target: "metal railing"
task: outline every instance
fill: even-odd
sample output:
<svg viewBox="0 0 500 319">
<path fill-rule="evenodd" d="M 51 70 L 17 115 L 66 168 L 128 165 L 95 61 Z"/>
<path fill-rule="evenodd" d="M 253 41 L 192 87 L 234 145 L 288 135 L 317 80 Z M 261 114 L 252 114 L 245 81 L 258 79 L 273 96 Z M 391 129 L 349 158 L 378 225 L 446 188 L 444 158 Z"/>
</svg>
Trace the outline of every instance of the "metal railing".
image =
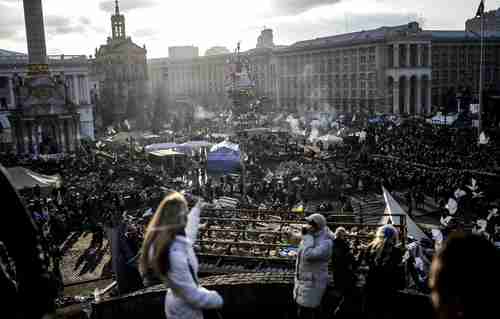
<svg viewBox="0 0 500 319">
<path fill-rule="evenodd" d="M 281 260 L 293 259 L 282 251 L 295 245 L 289 241 L 284 231 L 285 227 L 298 228 L 307 223 L 304 219 L 304 214 L 288 211 L 284 211 L 241 209 L 208 209 L 203 211 L 201 218 L 204 225 L 200 231 L 197 242 L 200 256 L 214 256 L 246 259 Z M 351 240 L 366 242 L 372 239 L 375 229 L 386 224 L 367 222 L 359 222 L 328 222 L 327 224 L 331 229 L 342 226 L 349 230 L 354 228 L 366 231 L 361 234 L 351 234 L 347 236 Z M 363 217 L 375 217 L 380 221 L 385 217 L 391 217 L 394 223 L 394 227 L 398 229 L 402 243 L 405 244 L 407 231 L 406 226 L 406 215 L 400 214 L 364 214 Z M 333 218 L 351 218 L 355 219 L 356 215 L 347 215 L 332 215 Z"/>
</svg>

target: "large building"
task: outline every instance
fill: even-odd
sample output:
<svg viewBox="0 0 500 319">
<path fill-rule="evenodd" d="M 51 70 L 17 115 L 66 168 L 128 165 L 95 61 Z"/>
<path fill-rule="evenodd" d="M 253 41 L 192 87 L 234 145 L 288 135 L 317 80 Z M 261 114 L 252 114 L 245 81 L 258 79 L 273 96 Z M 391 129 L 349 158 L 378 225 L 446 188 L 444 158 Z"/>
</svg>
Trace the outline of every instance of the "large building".
<svg viewBox="0 0 500 319">
<path fill-rule="evenodd" d="M 195 104 L 200 104 L 204 106 L 223 106 L 228 102 L 225 84 L 226 83 L 225 74 L 227 61 L 229 54 L 216 55 L 186 59 L 174 59 L 169 61 L 167 81 L 165 84 L 169 95 L 169 100 L 172 104 L 180 100 Z"/>
<path fill-rule="evenodd" d="M 229 72 L 228 67 L 228 62 L 232 54 L 226 48 L 218 47 L 213 47 L 203 56 L 194 56 L 182 58 L 178 55 L 167 58 L 153 59 L 149 60 L 151 76 L 150 86 L 154 92 L 160 92 L 164 95 L 168 95 L 168 103 L 171 107 L 180 101 L 212 108 L 221 108 L 230 106 L 231 102 L 228 98 L 227 89 Z M 270 67 L 273 50 L 278 47 L 274 46 L 272 30 L 264 29 L 258 39 L 258 48 L 242 53 L 250 60 L 251 73 L 255 82 L 258 96 L 272 97 L 274 93 L 275 82 L 273 72 L 277 71 L 275 67 Z"/>
<path fill-rule="evenodd" d="M 392 27 L 383 27 L 376 29 L 299 42 L 273 53 L 278 59 L 277 70 L 276 101 L 278 105 L 293 110 L 307 109 L 322 110 L 352 111 L 359 110 L 391 112 L 422 112 L 430 109 L 430 88 L 428 84 L 431 73 L 429 62 L 430 42 L 419 37 L 421 31 L 417 23 L 411 23 L 407 25 Z"/>
<path fill-rule="evenodd" d="M 97 88 L 99 92 L 98 112 L 102 119 L 104 125 L 110 124 L 127 118 L 142 121 L 147 100 L 147 87 L 148 73 L 146 55 L 147 53 L 145 45 L 141 47 L 135 44 L 130 37 L 127 36 L 126 31 L 125 16 L 120 13 L 118 2 L 116 2 L 115 13 L 111 18 L 112 36 L 107 38 L 107 43 L 96 50 L 92 73 Z"/>
<path fill-rule="evenodd" d="M 88 87 L 88 59 L 84 56 L 47 56 L 46 47 L 43 12 L 41 0 L 23 0 L 28 54 L 18 53 L 4 50 L 0 50 L 0 101 L 1 135 L 0 140 L 2 151 L 13 151 L 18 154 L 42 155 L 73 152 L 77 150 L 82 135 L 90 138 L 94 137 L 93 122 L 93 109 L 90 103 L 90 93 Z"/>
<path fill-rule="evenodd" d="M 432 48 L 432 104 L 438 106 L 446 106 L 450 93 L 455 91 L 458 93 L 464 89 L 472 94 L 472 96 L 477 96 L 479 88 L 481 41 L 478 34 L 473 32 L 461 31 L 430 31 L 426 34 L 431 38 Z M 484 88 L 493 91 L 500 91 L 500 33 L 496 32 L 486 32 L 484 40 L 484 63 L 483 82 Z"/>
<path fill-rule="evenodd" d="M 426 113 L 446 106 L 449 92 L 466 88 L 473 96 L 478 94 L 480 56 L 480 37 L 476 33 L 464 31 L 435 31 L 421 30 L 417 22 L 406 25 L 381 28 L 300 42 L 272 53 L 278 57 L 276 104 L 293 109 L 306 108 L 334 108 L 341 111 L 359 110 L 415 114 Z M 485 37 L 485 86 L 496 90 L 500 89 L 498 79 L 500 72 L 500 33 L 488 32 Z"/>
<path fill-rule="evenodd" d="M 465 30 L 470 32 L 481 33 L 481 19 L 483 19 L 483 30 L 487 32 L 500 32 L 500 7 L 499 9 L 490 11 L 484 13 L 482 18 L 478 17 L 472 18 L 466 21 Z"/>
<path fill-rule="evenodd" d="M 85 138 L 94 139 L 94 105 L 91 100 L 91 90 L 89 84 L 89 75 L 90 71 L 89 62 L 85 55 L 58 55 L 47 57 L 50 73 L 58 76 L 63 79 L 66 87 L 66 95 L 70 103 L 76 106 L 76 110 L 80 115 L 78 136 Z M 27 54 L 4 50 L 0 50 L 0 121 L 2 129 L 2 134 L 0 134 L 0 148 L 5 151 L 12 143 L 11 124 L 7 117 L 20 108 L 16 100 L 16 90 L 15 79 L 18 78 L 22 79 L 28 77 L 28 71 L 29 59 Z M 71 151 L 70 146 L 63 144 L 58 151 Z M 28 150 L 26 143 L 23 147 L 19 146 L 19 152 L 23 152 Z M 64 138 L 59 135 L 61 140 Z"/>
<path fill-rule="evenodd" d="M 174 46 L 168 48 L 169 52 L 169 58 L 172 59 L 186 59 L 195 58 L 199 56 L 199 51 L 198 47 L 192 46 Z"/>
<path fill-rule="evenodd" d="M 417 22 L 407 24 L 337 35 L 298 42 L 288 46 L 274 46 L 272 31 L 265 29 L 259 37 L 256 48 L 242 53 L 250 60 L 251 75 L 256 85 L 257 97 L 267 97 L 277 109 L 286 109 L 292 111 L 317 110 L 346 112 L 363 111 L 369 113 L 375 112 L 417 114 L 429 113 L 448 106 L 451 93 L 453 99 L 464 91 L 473 97 L 477 96 L 479 87 L 480 37 L 476 32 L 460 31 L 422 30 Z M 230 56 L 222 54 L 188 59 L 166 59 L 156 72 L 162 75 L 155 86 L 169 92 L 169 101 L 188 98 L 204 106 L 231 105 L 224 88 L 227 81 L 227 62 Z M 500 90 L 500 32 L 485 32 L 485 66 L 484 78 L 485 87 L 494 90 Z"/>
</svg>

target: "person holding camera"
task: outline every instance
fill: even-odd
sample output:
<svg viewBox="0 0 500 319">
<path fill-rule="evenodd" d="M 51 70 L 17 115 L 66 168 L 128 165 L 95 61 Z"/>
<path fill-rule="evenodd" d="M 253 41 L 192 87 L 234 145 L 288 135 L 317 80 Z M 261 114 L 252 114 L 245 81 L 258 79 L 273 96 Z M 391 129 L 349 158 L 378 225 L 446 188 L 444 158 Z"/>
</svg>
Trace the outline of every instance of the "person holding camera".
<svg viewBox="0 0 500 319">
<path fill-rule="evenodd" d="M 198 202 L 190 212 L 188 208 L 188 203 L 182 194 L 174 192 L 163 199 L 148 226 L 143 244 L 140 263 L 142 272 L 146 273 L 151 267 L 157 275 L 162 278 L 169 288 L 165 298 L 165 311 L 168 319 L 203 319 L 202 309 L 217 309 L 222 307 L 224 299 L 215 291 L 207 290 L 199 284 L 198 275 L 198 261 L 194 252 L 193 244 L 196 240 L 199 224 L 202 203 Z"/>
<path fill-rule="evenodd" d="M 311 318 L 320 318 L 321 315 L 320 306 L 324 293 L 325 294 L 329 280 L 328 275 L 328 265 L 332 251 L 332 241 L 333 235 L 327 226 L 325 217 L 320 214 L 313 214 L 305 218 L 308 225 L 302 228 L 302 235 L 293 234 L 289 232 L 297 240 L 301 239 L 297 255 L 295 274 L 295 280 L 293 294 L 294 300 L 297 304 L 298 308 L 298 317 L 302 319 Z"/>
</svg>

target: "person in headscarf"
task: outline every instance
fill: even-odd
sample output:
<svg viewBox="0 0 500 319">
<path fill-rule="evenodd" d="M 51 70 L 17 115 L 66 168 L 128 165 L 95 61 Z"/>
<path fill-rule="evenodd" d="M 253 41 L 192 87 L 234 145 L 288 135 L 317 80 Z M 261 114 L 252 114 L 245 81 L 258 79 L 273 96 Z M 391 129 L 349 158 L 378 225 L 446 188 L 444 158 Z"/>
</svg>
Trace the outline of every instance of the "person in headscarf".
<svg viewBox="0 0 500 319">
<path fill-rule="evenodd" d="M 198 274 L 198 261 L 194 252 L 193 245 L 196 239 L 199 226 L 200 212 L 203 204 L 199 201 L 191 211 L 189 211 L 187 202 L 182 194 L 174 192 L 163 199 L 148 226 L 141 251 L 140 267 L 143 273 L 151 269 L 162 279 L 169 288 L 165 298 L 165 312 L 168 319 L 203 319 L 202 309 L 220 309 L 223 304 L 223 298 L 215 291 L 210 291 L 199 285 Z"/>
</svg>

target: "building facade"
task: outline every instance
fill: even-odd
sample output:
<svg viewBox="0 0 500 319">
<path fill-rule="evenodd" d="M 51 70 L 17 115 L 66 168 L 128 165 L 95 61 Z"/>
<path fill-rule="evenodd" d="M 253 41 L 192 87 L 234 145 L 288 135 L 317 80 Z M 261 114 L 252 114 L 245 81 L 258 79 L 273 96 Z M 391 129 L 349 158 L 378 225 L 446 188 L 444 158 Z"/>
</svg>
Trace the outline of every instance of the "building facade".
<svg viewBox="0 0 500 319">
<path fill-rule="evenodd" d="M 475 32 L 459 31 L 429 31 L 432 38 L 432 100 L 434 105 L 443 106 L 447 104 L 447 96 L 455 91 L 458 93 L 463 90 L 470 92 L 473 96 L 477 96 L 479 89 L 481 43 L 479 35 Z M 487 32 L 484 41 L 484 48 L 483 87 L 490 90 L 496 91 L 500 90 L 500 33 L 494 32 Z"/>
<path fill-rule="evenodd" d="M 115 14 L 111 17 L 112 37 L 107 38 L 107 43 L 96 50 L 94 59 L 92 65 L 92 75 L 95 86 L 99 91 L 98 112 L 104 125 L 108 125 L 126 118 L 143 121 L 145 106 L 147 103 L 147 87 L 148 73 L 146 55 L 147 53 L 145 45 L 141 47 L 135 44 L 130 37 L 127 37 L 126 32 L 125 16 L 120 13 L 118 3 L 116 3 Z"/>
<path fill-rule="evenodd" d="M 430 40 L 420 37 L 421 30 L 416 22 L 401 26 L 388 27 L 299 42 L 274 52 L 277 59 L 275 98 L 278 105 L 292 111 L 306 109 L 330 111 L 334 109 L 341 112 L 351 112 L 361 110 L 370 112 L 420 113 L 430 111 Z"/>
<path fill-rule="evenodd" d="M 166 86 L 169 93 L 169 100 L 172 104 L 179 100 L 188 101 L 193 104 L 197 104 L 214 107 L 227 105 L 228 101 L 225 85 L 226 67 L 229 54 L 223 54 L 221 55 L 206 56 L 192 59 L 178 59 L 170 60 L 167 69 L 168 76 Z"/>
<path fill-rule="evenodd" d="M 173 46 L 168 48 L 169 54 L 169 58 L 172 59 L 186 59 L 195 58 L 199 56 L 199 48 L 194 46 Z"/>
<path fill-rule="evenodd" d="M 8 119 L 22 108 L 18 97 L 19 93 L 16 81 L 27 78 L 29 71 L 29 57 L 25 54 L 0 49 L 0 121 L 2 125 L 2 133 L 0 139 L 1 148 L 4 152 L 14 146 L 19 153 L 28 153 L 36 148 L 35 146 L 37 139 L 42 140 L 39 127 L 50 127 L 51 135 L 58 141 L 57 152 L 67 152 L 75 150 L 76 144 L 69 142 L 76 140 L 70 137 L 71 133 L 76 137 L 94 139 L 94 105 L 91 101 L 91 91 L 89 83 L 90 65 L 89 61 L 85 55 L 75 55 L 71 56 L 65 55 L 51 56 L 47 57 L 50 74 L 62 80 L 65 87 L 65 95 L 68 103 L 74 106 L 76 112 L 86 116 L 63 118 L 60 123 L 51 123 L 44 121 L 38 123 L 34 121 L 30 124 L 33 128 L 28 130 L 35 132 L 25 141 L 13 141 L 12 120 Z M 77 127 L 78 131 L 72 131 L 70 127 Z"/>
<path fill-rule="evenodd" d="M 500 7 L 499 9 L 485 12 L 482 18 L 483 20 L 483 30 L 487 32 L 500 32 Z M 465 30 L 469 32 L 474 32 L 479 34 L 481 31 L 481 17 L 476 17 L 466 21 Z"/>
<path fill-rule="evenodd" d="M 427 114 L 445 107 L 448 103 L 451 92 L 467 91 L 473 96 L 477 96 L 479 88 L 480 38 L 477 33 L 465 31 L 444 31 L 422 30 L 417 22 L 402 25 L 369 30 L 298 42 L 288 46 L 272 46 L 272 33 L 266 30 L 259 36 L 258 47 L 243 53 L 250 61 L 252 78 L 255 82 L 257 97 L 268 97 L 276 109 L 294 111 L 323 111 L 414 114 Z M 157 85 L 169 91 L 171 101 L 181 97 L 189 97 L 203 106 L 230 105 L 224 87 L 226 81 L 227 63 L 230 55 L 200 57 L 192 59 L 168 60 L 160 67 L 164 69 L 163 74 L 168 74 L 168 80 Z M 485 32 L 485 60 L 484 79 L 485 87 L 500 90 L 500 32 Z"/>
</svg>

